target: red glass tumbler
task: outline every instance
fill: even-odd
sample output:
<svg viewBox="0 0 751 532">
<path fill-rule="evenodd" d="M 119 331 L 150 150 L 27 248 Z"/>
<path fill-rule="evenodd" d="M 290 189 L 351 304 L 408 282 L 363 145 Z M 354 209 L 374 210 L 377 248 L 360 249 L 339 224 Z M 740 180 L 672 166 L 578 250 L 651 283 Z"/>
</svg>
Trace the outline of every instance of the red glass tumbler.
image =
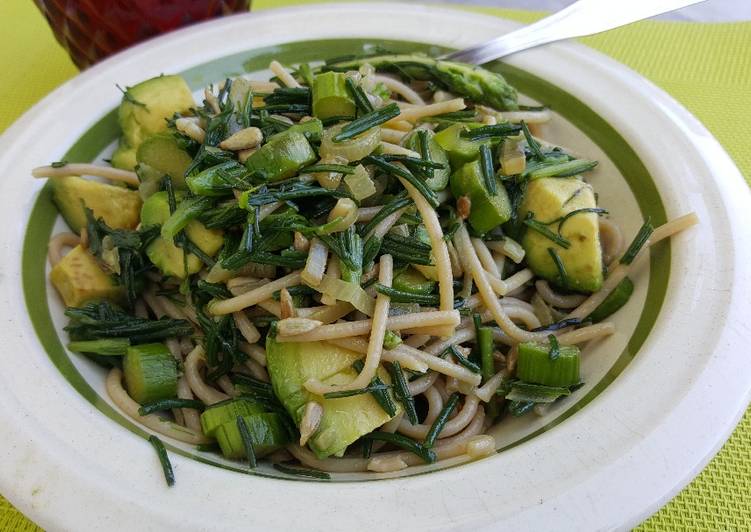
<svg viewBox="0 0 751 532">
<path fill-rule="evenodd" d="M 145 39 L 197 22 L 225 15 L 249 11 L 251 0 L 34 0 L 47 19 L 57 39 L 68 52 L 76 65 L 83 69 L 116 52 Z"/>
</svg>

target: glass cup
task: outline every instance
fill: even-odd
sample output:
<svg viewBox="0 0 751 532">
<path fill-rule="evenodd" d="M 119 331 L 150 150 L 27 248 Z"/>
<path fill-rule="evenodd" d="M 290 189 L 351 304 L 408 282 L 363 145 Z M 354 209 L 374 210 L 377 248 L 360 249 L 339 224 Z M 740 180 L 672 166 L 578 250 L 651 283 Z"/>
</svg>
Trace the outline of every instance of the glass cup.
<svg viewBox="0 0 751 532">
<path fill-rule="evenodd" d="M 143 40 L 197 22 L 226 15 L 249 11 L 251 0 L 34 0 L 47 19 L 58 41 L 69 53 L 73 61 L 79 68 L 84 69 L 106 57 Z"/>
</svg>

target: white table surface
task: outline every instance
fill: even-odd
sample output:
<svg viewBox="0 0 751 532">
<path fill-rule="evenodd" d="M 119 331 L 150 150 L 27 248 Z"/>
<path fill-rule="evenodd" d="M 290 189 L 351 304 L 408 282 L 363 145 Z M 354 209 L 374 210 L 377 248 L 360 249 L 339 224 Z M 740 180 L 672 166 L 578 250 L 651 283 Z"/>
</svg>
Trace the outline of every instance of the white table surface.
<svg viewBox="0 0 751 532">
<path fill-rule="evenodd" d="M 699 22 L 722 22 L 745 21 L 751 20 L 751 0 L 706 0 L 705 2 L 657 17 L 663 20 L 677 20 Z M 574 0 L 419 0 L 423 3 L 458 3 L 493 7 L 523 9 L 541 11 L 557 11 L 570 4 Z M 627 2 L 631 0 L 600 0 L 607 1 Z"/>
</svg>

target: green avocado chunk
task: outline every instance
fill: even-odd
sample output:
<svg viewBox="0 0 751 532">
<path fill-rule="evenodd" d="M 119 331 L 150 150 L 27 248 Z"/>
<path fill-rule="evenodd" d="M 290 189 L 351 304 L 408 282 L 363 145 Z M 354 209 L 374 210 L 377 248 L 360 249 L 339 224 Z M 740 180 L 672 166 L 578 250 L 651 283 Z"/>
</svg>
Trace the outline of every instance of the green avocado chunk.
<svg viewBox="0 0 751 532">
<path fill-rule="evenodd" d="M 170 133 L 164 132 L 150 136 L 142 142 L 137 151 L 137 163 L 145 164 L 157 171 L 162 175 L 169 175 L 175 188 L 185 188 L 184 175 L 192 160 L 189 154 L 181 148 L 176 138 Z"/>
<path fill-rule="evenodd" d="M 483 234 L 508 221 L 511 216 L 511 202 L 504 186 L 499 178 L 495 176 L 497 193 L 493 195 L 486 189 L 480 162 L 476 160 L 466 164 L 451 175 L 451 191 L 455 198 L 467 195 L 471 204 L 469 219 L 470 224 L 476 232 Z"/>
<path fill-rule="evenodd" d="M 79 307 L 87 301 L 105 299 L 116 302 L 121 302 L 124 298 L 124 291 L 111 274 L 103 270 L 94 256 L 79 244 L 60 260 L 52 269 L 50 273 L 50 280 L 61 296 L 66 307 Z"/>
<path fill-rule="evenodd" d="M 270 140 L 247 159 L 245 165 L 256 177 L 268 181 L 277 181 L 294 176 L 299 170 L 317 160 L 317 157 L 305 135 L 299 131 L 288 131 L 273 136 Z"/>
<path fill-rule="evenodd" d="M 352 367 L 353 363 L 363 357 L 359 354 L 324 342 L 277 342 L 271 337 L 266 338 L 267 366 L 275 394 L 299 426 L 306 403 L 313 400 L 323 406 L 323 415 L 317 431 L 308 441 L 308 446 L 320 459 L 343 452 L 347 446 L 391 419 L 370 394 L 361 394 L 343 398 L 330 399 L 308 392 L 303 386 L 307 380 L 316 379 L 330 385 L 347 384 L 356 378 L 357 373 Z M 381 368 L 377 374 L 386 383 L 390 382 L 387 372 Z"/>
<path fill-rule="evenodd" d="M 260 458 L 277 450 L 290 443 L 291 439 L 286 427 L 280 415 L 276 413 L 256 413 L 242 416 L 251 438 L 255 455 Z M 224 458 L 241 458 L 246 456 L 246 451 L 235 417 L 216 428 L 214 433 Z"/>
<path fill-rule="evenodd" d="M 110 228 L 133 229 L 138 225 L 140 219 L 141 199 L 138 192 L 124 187 L 111 185 L 74 176 L 49 179 L 53 201 L 70 228 L 78 234 L 86 224 L 86 217 L 83 206 L 87 207 L 93 211 L 95 218 L 102 218 Z"/>
<path fill-rule="evenodd" d="M 165 131 L 167 127 L 167 119 L 172 118 L 175 113 L 187 113 L 195 104 L 192 94 L 186 82 L 178 75 L 164 75 L 147 80 L 127 89 L 118 110 L 118 120 L 122 133 L 119 146 L 112 158 L 112 163 L 115 167 L 133 170 L 137 162 L 137 151 L 142 142 L 151 135 Z"/>
<path fill-rule="evenodd" d="M 167 240 L 159 236 L 150 243 L 146 250 L 147 255 L 153 264 L 159 268 L 165 275 L 183 278 L 187 275 L 198 272 L 202 266 L 201 260 L 193 254 L 188 254 L 186 261 L 183 250 L 175 245 L 171 240 Z M 209 256 L 214 256 L 224 244 L 222 230 L 208 229 L 197 220 L 191 220 L 185 228 L 185 232 L 188 238 L 205 253 Z M 141 211 L 141 222 L 143 226 L 156 225 L 162 225 L 170 216 L 169 200 L 166 192 L 157 192 L 144 201 Z M 178 203 L 183 196 L 179 192 L 176 196 Z"/>
<path fill-rule="evenodd" d="M 599 233 L 599 222 L 597 213 L 583 211 L 571 216 L 565 221 L 560 233 L 571 245 L 566 249 L 533 229 L 527 228 L 521 242 L 525 250 L 527 263 L 534 273 L 565 289 L 586 292 L 595 292 L 601 288 L 603 280 L 602 256 Z M 573 211 L 596 208 L 595 196 L 591 186 L 577 177 L 571 178 L 541 178 L 530 181 L 527 188 L 525 197 L 520 207 L 520 219 L 526 218 L 529 213 L 533 213 L 534 219 L 544 224 L 560 219 Z M 562 282 L 559 270 L 548 248 L 553 249 L 560 259 L 566 274 L 565 284 Z M 556 235 L 559 231 L 560 221 L 545 226 Z"/>
</svg>

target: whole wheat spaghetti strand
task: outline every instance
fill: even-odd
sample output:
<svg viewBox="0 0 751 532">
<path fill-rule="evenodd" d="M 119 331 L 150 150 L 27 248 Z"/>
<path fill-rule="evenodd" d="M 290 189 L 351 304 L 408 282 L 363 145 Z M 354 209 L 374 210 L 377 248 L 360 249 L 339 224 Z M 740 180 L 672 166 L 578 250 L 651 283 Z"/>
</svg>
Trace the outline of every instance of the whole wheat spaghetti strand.
<svg viewBox="0 0 751 532">
<path fill-rule="evenodd" d="M 86 175 L 105 178 L 114 181 L 125 183 L 134 187 L 138 187 L 140 182 L 135 172 L 104 166 L 85 163 L 69 163 L 59 167 L 45 166 L 34 168 L 32 171 L 32 176 L 38 178 L 50 178 L 65 177 L 73 175 L 81 176 Z"/>
<path fill-rule="evenodd" d="M 310 380 L 304 383 L 305 388 L 310 392 L 322 395 L 327 392 L 353 390 L 367 386 L 375 376 L 379 366 L 382 352 L 390 301 L 390 297 L 380 292 L 376 298 L 375 309 L 371 320 L 372 326 L 366 356 L 363 369 L 353 381 L 347 384 L 338 386 L 327 386 L 317 380 Z M 379 268 L 379 282 L 384 286 L 391 287 L 393 276 L 393 261 L 391 255 L 385 254 L 380 257 Z"/>
<path fill-rule="evenodd" d="M 210 312 L 215 315 L 221 315 L 233 313 L 254 305 L 271 298 L 275 291 L 299 284 L 301 280 L 301 273 L 296 271 L 262 286 L 235 297 L 219 301 L 215 301 L 208 306 Z"/>
</svg>

